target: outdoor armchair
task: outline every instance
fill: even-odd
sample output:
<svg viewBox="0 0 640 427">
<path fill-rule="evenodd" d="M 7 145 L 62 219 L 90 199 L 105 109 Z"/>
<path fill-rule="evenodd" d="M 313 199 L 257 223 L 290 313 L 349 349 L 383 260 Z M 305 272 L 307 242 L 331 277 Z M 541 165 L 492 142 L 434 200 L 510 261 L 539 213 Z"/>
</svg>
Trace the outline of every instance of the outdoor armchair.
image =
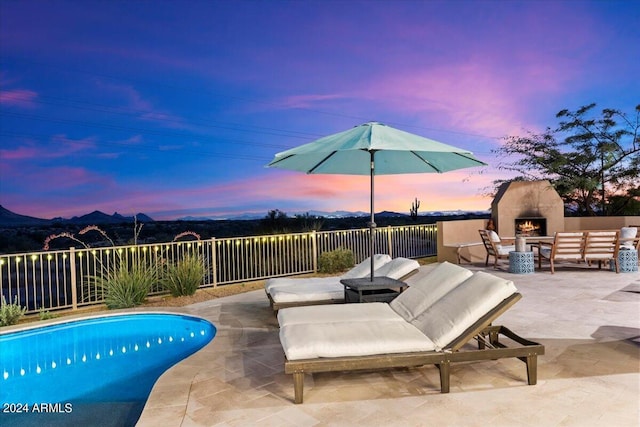
<svg viewBox="0 0 640 427">
<path fill-rule="evenodd" d="M 502 240 L 494 230 L 478 230 L 487 253 L 485 262 L 485 266 L 488 266 L 490 256 L 494 256 L 494 268 L 497 268 L 498 259 L 502 259 L 506 258 L 508 259 L 510 251 L 515 251 L 514 240 Z"/>
<path fill-rule="evenodd" d="M 554 242 L 539 242 L 538 246 L 539 248 L 538 267 L 541 268 L 543 260 L 549 261 L 552 275 L 555 271 L 555 261 L 568 261 L 579 262 L 583 261 L 583 256 L 585 241 L 585 234 L 582 232 L 556 232 L 554 238 Z"/>
</svg>

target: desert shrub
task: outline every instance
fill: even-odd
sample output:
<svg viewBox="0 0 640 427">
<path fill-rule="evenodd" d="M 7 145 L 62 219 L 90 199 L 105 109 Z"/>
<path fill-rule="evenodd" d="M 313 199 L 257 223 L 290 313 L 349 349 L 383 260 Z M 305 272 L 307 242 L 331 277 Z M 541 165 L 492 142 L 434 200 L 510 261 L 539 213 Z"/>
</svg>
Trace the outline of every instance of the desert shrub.
<svg viewBox="0 0 640 427">
<path fill-rule="evenodd" d="M 207 270 L 205 263 L 202 257 L 198 255 L 188 254 L 180 260 L 173 264 L 168 265 L 166 270 L 161 279 L 161 283 L 164 289 L 168 291 L 175 297 L 180 296 L 193 295 L 202 283 Z"/>
<path fill-rule="evenodd" d="M 141 260 L 134 260 L 129 264 L 121 260 L 107 270 L 105 275 L 99 276 L 93 276 L 89 277 L 89 282 L 93 284 L 97 289 L 103 293 L 105 303 L 109 309 L 130 308 L 141 304 L 144 302 L 153 286 L 158 282 L 158 269 L 156 265 L 151 265 L 146 263 Z"/>
<path fill-rule="evenodd" d="M 338 249 L 331 251 L 322 253 L 319 258 L 318 265 L 318 269 L 320 273 L 326 273 L 330 274 L 342 272 L 353 267 L 355 262 L 353 253 L 351 250 L 343 249 Z"/>
<path fill-rule="evenodd" d="M 39 319 L 42 320 L 46 320 L 55 318 L 58 316 L 54 313 L 52 313 L 47 310 L 46 310 L 43 308 L 42 307 L 39 311 Z"/>
<path fill-rule="evenodd" d="M 7 326 L 12 325 L 17 323 L 19 319 L 23 316 L 26 311 L 26 307 L 21 307 L 17 302 L 17 295 L 15 298 L 13 303 L 7 303 L 4 296 L 2 294 L 0 302 L 0 326 Z"/>
</svg>

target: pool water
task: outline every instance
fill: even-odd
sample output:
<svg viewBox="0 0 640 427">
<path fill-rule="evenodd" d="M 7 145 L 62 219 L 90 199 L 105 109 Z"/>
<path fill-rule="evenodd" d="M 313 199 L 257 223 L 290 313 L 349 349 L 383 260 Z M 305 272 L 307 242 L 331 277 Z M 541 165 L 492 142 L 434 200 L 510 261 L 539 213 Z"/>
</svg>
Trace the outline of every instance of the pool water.
<svg viewBox="0 0 640 427">
<path fill-rule="evenodd" d="M 202 348 L 214 338 L 217 329 L 205 319 L 173 314 L 142 313 L 101 317 L 63 323 L 0 335 L 0 425 L 45 425 L 122 426 L 135 425 L 157 378 L 171 366 Z"/>
</svg>

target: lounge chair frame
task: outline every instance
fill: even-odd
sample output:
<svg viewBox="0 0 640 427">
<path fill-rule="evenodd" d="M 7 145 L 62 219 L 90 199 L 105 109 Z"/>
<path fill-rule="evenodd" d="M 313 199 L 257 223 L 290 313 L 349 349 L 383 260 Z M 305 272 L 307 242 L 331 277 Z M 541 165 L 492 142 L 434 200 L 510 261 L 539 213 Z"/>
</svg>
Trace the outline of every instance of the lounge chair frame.
<svg viewBox="0 0 640 427">
<path fill-rule="evenodd" d="M 332 299 L 318 300 L 308 301 L 292 302 L 278 303 L 274 301 L 269 293 L 265 291 L 269 300 L 270 306 L 276 315 L 280 309 L 291 307 L 295 307 L 315 305 L 336 304 L 340 304 L 345 303 L 344 299 Z"/>
<path fill-rule="evenodd" d="M 481 318 L 450 344 L 448 348 L 442 351 L 417 352 L 363 356 L 291 360 L 285 359 L 285 374 L 293 374 L 294 390 L 294 402 L 298 404 L 303 403 L 304 375 L 322 372 L 382 369 L 406 367 L 417 367 L 430 364 L 436 365 L 440 372 L 440 393 L 448 393 L 450 389 L 450 364 L 458 362 L 481 361 L 515 357 L 526 363 L 528 384 L 534 386 L 537 382 L 537 355 L 544 355 L 544 346 L 535 342 L 524 339 L 503 326 L 491 326 L 492 322 L 523 296 L 516 292 Z M 521 345 L 517 347 L 507 347 L 498 340 L 502 335 Z M 478 341 L 478 350 L 462 350 L 463 346 L 474 338 Z"/>
</svg>

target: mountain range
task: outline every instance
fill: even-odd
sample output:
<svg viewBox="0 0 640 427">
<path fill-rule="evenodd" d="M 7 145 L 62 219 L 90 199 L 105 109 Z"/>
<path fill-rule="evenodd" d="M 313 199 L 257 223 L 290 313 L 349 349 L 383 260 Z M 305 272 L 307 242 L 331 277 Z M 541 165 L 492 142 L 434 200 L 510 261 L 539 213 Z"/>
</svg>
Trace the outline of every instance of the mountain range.
<svg viewBox="0 0 640 427">
<path fill-rule="evenodd" d="M 6 227 L 21 226 L 44 226 L 54 224 L 66 224 L 87 225 L 108 224 L 133 223 L 136 219 L 132 216 L 125 216 L 121 215 L 116 212 L 112 215 L 106 214 L 97 210 L 88 214 L 80 216 L 75 216 L 69 219 L 62 218 L 44 219 L 18 214 L 11 211 L 0 205 L 0 226 Z M 155 221 L 153 219 L 142 213 L 136 215 L 138 222 L 146 223 Z"/>
<path fill-rule="evenodd" d="M 132 223 L 136 220 L 142 223 L 155 222 L 151 217 L 143 213 L 139 213 L 135 216 L 124 216 L 117 213 L 110 215 L 97 210 L 88 214 L 80 216 L 75 216 L 69 219 L 62 218 L 44 219 L 14 213 L 0 205 L 0 227 L 33 226 L 43 226 L 55 224 L 89 225 Z M 214 216 L 198 217 L 188 216 L 176 219 L 176 221 L 198 221 L 221 220 L 253 220 L 265 218 L 266 214 L 250 213 L 229 216 Z M 354 212 L 346 211 L 336 211 L 332 212 L 318 211 L 309 211 L 301 214 L 313 217 L 332 218 L 365 217 L 370 213 L 359 211 Z M 456 210 L 454 211 L 436 211 L 420 213 L 420 216 L 453 216 L 471 213 L 484 214 L 488 211 L 474 212 Z M 376 212 L 376 218 L 389 217 L 408 217 L 408 214 L 389 211 Z M 288 216 L 298 215 L 295 213 Z"/>
</svg>

